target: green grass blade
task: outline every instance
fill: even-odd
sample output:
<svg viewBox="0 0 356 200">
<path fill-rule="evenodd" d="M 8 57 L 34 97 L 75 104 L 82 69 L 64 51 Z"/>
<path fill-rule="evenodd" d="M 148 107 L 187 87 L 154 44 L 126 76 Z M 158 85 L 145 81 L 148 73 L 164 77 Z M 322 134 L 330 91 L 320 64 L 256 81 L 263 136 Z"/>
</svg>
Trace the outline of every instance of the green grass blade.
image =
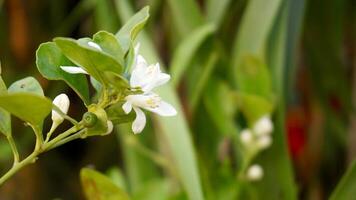
<svg viewBox="0 0 356 200">
<path fill-rule="evenodd" d="M 196 29 L 188 36 L 184 38 L 177 48 L 172 57 L 171 67 L 172 83 L 176 87 L 179 82 L 183 74 L 187 69 L 192 60 L 195 56 L 199 48 L 203 43 L 209 35 L 210 36 L 215 30 L 215 26 L 212 24 L 206 24 L 201 26 Z"/>
<path fill-rule="evenodd" d="M 169 7 L 172 11 L 173 21 L 178 30 L 180 35 L 184 37 L 188 35 L 192 30 L 196 28 L 203 23 L 203 19 L 196 1 L 192 0 L 168 0 Z"/>
<path fill-rule="evenodd" d="M 342 200 L 351 199 L 355 198 L 356 194 L 356 161 L 354 161 L 350 166 L 346 172 L 343 176 L 341 180 L 338 184 L 336 188 L 333 192 L 330 198 L 330 200 Z"/>
<path fill-rule="evenodd" d="M 231 1 L 232 0 L 208 0 L 207 3 L 206 7 L 207 17 L 207 21 L 212 22 L 218 25 L 221 24 L 222 20 Z"/>
<path fill-rule="evenodd" d="M 183 186 L 190 199 L 199 200 L 204 199 L 198 169 L 197 162 L 189 129 L 177 96 L 171 84 L 160 87 L 158 92 L 161 96 L 164 99 L 173 105 L 177 109 L 178 115 L 175 117 L 166 118 L 158 117 L 154 118 L 157 122 L 163 135 L 167 141 Z M 153 46 L 152 42 L 145 33 L 141 33 L 140 44 L 141 42 L 142 54 L 151 62 L 160 60 Z M 131 9 L 126 1 L 119 1 L 121 6 L 119 6 L 120 10 L 123 9 L 127 11 Z M 131 16 L 121 16 L 124 22 Z"/>
</svg>

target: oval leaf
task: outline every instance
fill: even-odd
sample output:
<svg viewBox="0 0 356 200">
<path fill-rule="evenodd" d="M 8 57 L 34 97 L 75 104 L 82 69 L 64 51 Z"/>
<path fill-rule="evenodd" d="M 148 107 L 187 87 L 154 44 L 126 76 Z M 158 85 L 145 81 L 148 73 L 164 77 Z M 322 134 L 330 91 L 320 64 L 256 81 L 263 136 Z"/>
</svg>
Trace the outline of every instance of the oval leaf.
<svg viewBox="0 0 356 200">
<path fill-rule="evenodd" d="M 93 36 L 93 41 L 98 44 L 99 44 L 103 51 L 114 57 L 120 64 L 124 63 L 124 55 L 123 50 L 119 43 L 119 42 L 115 36 L 115 35 L 105 31 L 100 31 Z"/>
<path fill-rule="evenodd" d="M 64 71 L 59 66 L 70 66 L 75 65 L 70 61 L 62 54 L 60 49 L 56 45 L 56 44 L 52 42 L 47 43 L 41 44 L 36 53 L 36 64 L 39 71 L 44 77 L 50 80 L 62 80 L 74 90 L 84 102 L 87 106 L 90 102 L 89 99 L 89 95 L 88 84 L 85 75 L 81 74 L 71 74 Z"/>
<path fill-rule="evenodd" d="M 149 17 L 149 7 L 147 6 L 143 8 L 128 20 L 122 28 L 117 32 L 116 36 L 118 39 L 123 49 L 125 54 L 126 54 L 132 41 L 134 41 L 140 31 L 142 30 L 146 23 Z"/>
<path fill-rule="evenodd" d="M 87 200 L 128 200 L 129 196 L 106 176 L 94 170 L 86 168 L 83 168 L 80 173 L 80 177 L 83 190 L 84 190 L 85 196 Z"/>
<path fill-rule="evenodd" d="M 26 77 L 26 78 L 19 80 L 15 82 L 8 88 L 8 92 L 10 93 L 23 92 L 27 92 L 35 94 L 40 96 L 44 96 L 44 94 L 43 90 L 41 86 L 35 78 L 31 77 Z"/>
<path fill-rule="evenodd" d="M 60 49 L 61 49 L 62 53 L 74 63 L 79 66 L 83 67 L 86 71 L 96 79 L 102 83 L 106 83 L 105 79 L 103 78 L 102 73 L 106 71 L 110 71 L 119 74 L 123 71 L 122 65 L 117 62 L 112 56 L 106 53 L 86 45 L 81 42 L 68 38 L 57 38 L 53 40 Z"/>
<path fill-rule="evenodd" d="M 35 126 L 40 126 L 45 117 L 51 112 L 52 106 L 52 102 L 48 99 L 44 97 L 30 93 L 18 92 L 19 93 L 0 94 L 0 106 L 7 111 L 19 118 Z"/>
</svg>

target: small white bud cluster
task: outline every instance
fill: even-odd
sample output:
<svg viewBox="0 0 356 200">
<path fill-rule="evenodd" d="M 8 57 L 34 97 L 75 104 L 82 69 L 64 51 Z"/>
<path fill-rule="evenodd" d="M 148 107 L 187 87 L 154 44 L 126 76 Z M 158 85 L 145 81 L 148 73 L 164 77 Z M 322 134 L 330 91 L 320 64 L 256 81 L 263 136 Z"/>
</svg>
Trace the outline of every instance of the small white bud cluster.
<svg viewBox="0 0 356 200">
<path fill-rule="evenodd" d="M 254 124 L 252 129 L 245 129 L 241 131 L 240 136 L 240 140 L 244 147 L 246 151 L 250 152 L 250 156 L 254 156 L 260 151 L 269 147 L 272 143 L 272 137 L 271 135 L 273 131 L 273 124 L 271 120 L 270 116 L 267 115 L 262 117 Z M 254 164 L 247 168 L 245 176 L 247 180 L 252 181 L 257 181 L 263 178 L 263 170 L 261 166 L 256 164 Z"/>
<path fill-rule="evenodd" d="M 268 148 L 272 143 L 272 139 L 271 134 L 273 130 L 273 124 L 269 116 L 263 116 L 255 123 L 252 130 L 248 129 L 245 129 L 241 131 L 240 135 L 240 139 L 245 148 L 252 149 L 256 149 L 260 150 Z"/>
</svg>

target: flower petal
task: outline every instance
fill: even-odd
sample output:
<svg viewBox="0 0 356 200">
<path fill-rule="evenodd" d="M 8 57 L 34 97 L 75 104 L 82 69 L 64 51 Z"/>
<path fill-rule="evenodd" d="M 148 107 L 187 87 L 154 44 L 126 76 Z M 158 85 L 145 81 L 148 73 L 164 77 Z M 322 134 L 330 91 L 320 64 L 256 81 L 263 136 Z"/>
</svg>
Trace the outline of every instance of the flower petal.
<svg viewBox="0 0 356 200">
<path fill-rule="evenodd" d="M 60 66 L 61 69 L 66 72 L 72 74 L 88 74 L 88 72 L 87 72 L 83 69 L 81 67 L 73 66 Z"/>
<path fill-rule="evenodd" d="M 122 106 L 122 108 L 126 114 L 130 113 L 132 109 L 132 104 L 128 101 L 126 101 Z"/>
<path fill-rule="evenodd" d="M 97 43 L 89 41 L 88 44 L 89 46 L 94 48 L 100 51 L 102 51 L 102 49 Z"/>
<path fill-rule="evenodd" d="M 143 129 L 145 126 L 146 122 L 146 118 L 144 113 L 141 109 L 137 107 L 133 107 L 133 108 L 136 113 L 136 117 L 132 124 L 132 129 L 135 135 L 136 134 L 141 133 Z"/>
<path fill-rule="evenodd" d="M 144 107 L 144 109 L 146 109 L 157 114 L 161 116 L 175 116 L 177 113 L 176 109 L 170 104 L 166 102 L 162 101 L 161 101 L 158 106 L 154 108 L 148 107 Z"/>
</svg>

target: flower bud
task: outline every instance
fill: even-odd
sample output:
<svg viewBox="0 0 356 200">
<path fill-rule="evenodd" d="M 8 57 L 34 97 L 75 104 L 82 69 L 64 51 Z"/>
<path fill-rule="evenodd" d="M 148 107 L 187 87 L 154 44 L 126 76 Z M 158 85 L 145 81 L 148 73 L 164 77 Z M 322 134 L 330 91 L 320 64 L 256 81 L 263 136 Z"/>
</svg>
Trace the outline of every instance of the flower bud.
<svg viewBox="0 0 356 200">
<path fill-rule="evenodd" d="M 269 116 L 266 115 L 266 116 L 261 117 L 255 124 L 253 129 L 257 136 L 258 135 L 267 135 L 271 133 L 272 133 L 273 129 L 273 124 Z"/>
<path fill-rule="evenodd" d="M 257 145 L 259 149 L 265 149 L 269 147 L 272 143 L 272 137 L 269 135 L 262 135 L 264 136 L 260 136 L 257 140 Z"/>
<path fill-rule="evenodd" d="M 89 128 L 94 126 L 95 125 L 97 121 L 97 117 L 94 113 L 90 112 L 87 112 L 83 115 L 82 120 L 83 122 L 85 127 Z"/>
<path fill-rule="evenodd" d="M 240 138 L 241 142 L 245 145 L 250 145 L 252 143 L 253 137 L 251 130 L 247 129 L 243 129 L 245 130 L 242 130 L 240 134 Z"/>
<path fill-rule="evenodd" d="M 262 179 L 263 175 L 263 170 L 261 166 L 256 164 L 255 164 L 251 166 L 250 166 L 247 171 L 247 179 L 251 181 L 257 181 L 261 179 Z"/>
<path fill-rule="evenodd" d="M 59 108 L 64 114 L 67 114 L 69 108 L 70 102 L 70 101 L 67 95 L 63 93 L 55 97 L 54 101 L 53 99 L 53 104 Z M 64 119 L 61 115 L 54 110 L 52 110 L 52 117 L 53 123 L 57 124 L 58 125 L 62 123 Z"/>
</svg>

